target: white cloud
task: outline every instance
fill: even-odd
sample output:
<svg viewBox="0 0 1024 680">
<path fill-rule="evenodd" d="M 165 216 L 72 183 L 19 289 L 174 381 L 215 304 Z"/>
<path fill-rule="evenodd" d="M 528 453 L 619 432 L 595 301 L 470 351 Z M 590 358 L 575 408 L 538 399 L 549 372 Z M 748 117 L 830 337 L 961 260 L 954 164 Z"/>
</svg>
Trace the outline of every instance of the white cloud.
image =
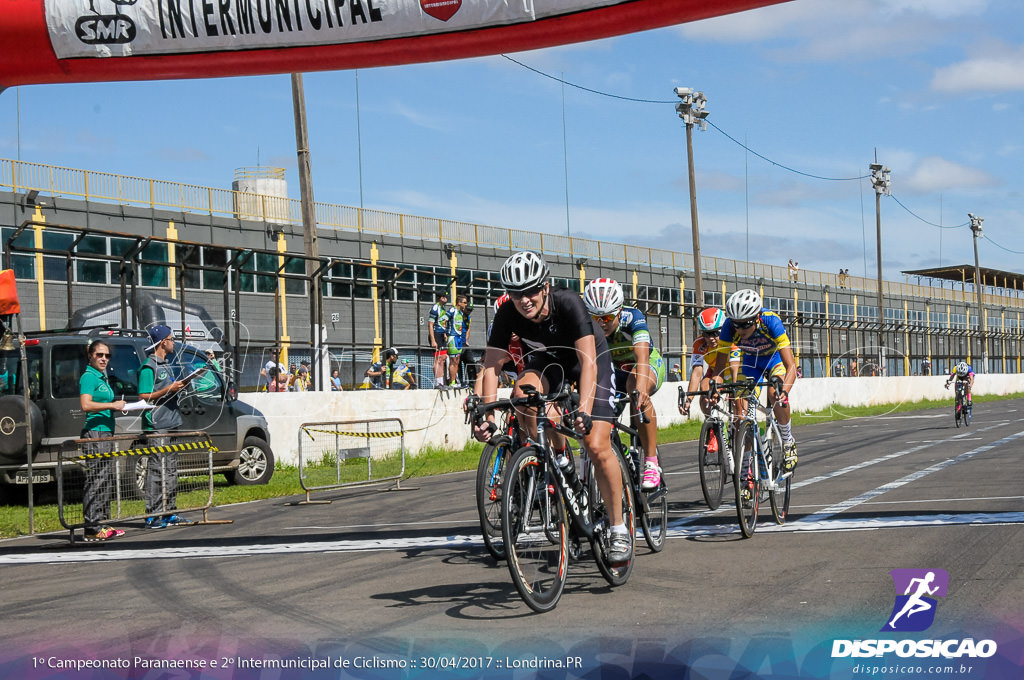
<svg viewBox="0 0 1024 680">
<path fill-rule="evenodd" d="M 976 57 L 938 69 L 931 82 L 931 88 L 936 91 L 946 93 L 1024 91 L 1024 45 L 1014 50 L 1008 50 L 1003 53 Z"/>
<path fill-rule="evenodd" d="M 962 190 L 967 188 L 995 186 L 997 180 L 984 171 L 965 166 L 934 155 L 921 160 L 907 177 L 897 184 L 897 177 L 893 179 L 894 186 L 904 187 L 914 193 L 926 194 L 957 189 Z"/>
</svg>

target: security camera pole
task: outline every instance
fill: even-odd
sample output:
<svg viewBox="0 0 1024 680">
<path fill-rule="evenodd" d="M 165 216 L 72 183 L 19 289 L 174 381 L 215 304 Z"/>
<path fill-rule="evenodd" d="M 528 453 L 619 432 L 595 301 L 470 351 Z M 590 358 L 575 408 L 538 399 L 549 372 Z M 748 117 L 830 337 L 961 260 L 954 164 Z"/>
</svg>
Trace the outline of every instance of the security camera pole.
<svg viewBox="0 0 1024 680">
<path fill-rule="evenodd" d="M 976 293 L 978 309 L 977 315 L 979 328 L 979 335 L 982 345 L 982 364 L 979 372 L 987 371 L 988 361 L 987 324 L 983 305 L 982 282 L 980 271 L 978 252 L 978 238 L 982 236 L 982 223 L 984 219 L 968 213 L 971 229 L 973 233 L 974 257 L 975 261 L 974 286 Z"/>
<path fill-rule="evenodd" d="M 699 125 L 702 130 L 707 129 L 705 120 L 708 114 L 706 107 L 707 100 L 702 91 L 694 92 L 692 88 L 677 87 L 674 91 L 681 100 L 676 106 L 676 111 L 686 126 L 686 134 L 692 237 L 692 242 L 695 278 L 695 301 L 698 309 L 704 305 L 698 219 L 697 212 L 695 180 L 692 141 L 692 129 L 695 123 Z"/>
<path fill-rule="evenodd" d="M 878 163 L 876 154 L 876 162 L 869 165 L 871 173 L 871 181 L 876 194 L 876 225 L 877 247 L 877 297 L 879 330 L 878 334 L 879 354 L 879 369 L 885 368 L 884 314 L 882 260 L 881 222 L 880 215 L 880 201 L 881 195 L 891 195 L 890 169 Z"/>
</svg>

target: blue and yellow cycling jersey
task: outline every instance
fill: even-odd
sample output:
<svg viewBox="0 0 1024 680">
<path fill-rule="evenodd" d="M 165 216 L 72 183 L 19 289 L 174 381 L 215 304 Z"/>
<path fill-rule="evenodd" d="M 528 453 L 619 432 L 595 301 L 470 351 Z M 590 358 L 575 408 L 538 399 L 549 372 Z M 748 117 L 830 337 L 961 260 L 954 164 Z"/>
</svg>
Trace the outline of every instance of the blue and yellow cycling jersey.
<svg viewBox="0 0 1024 680">
<path fill-rule="evenodd" d="M 780 350 L 791 346 L 786 330 L 777 314 L 764 307 L 757 320 L 756 327 L 750 337 L 744 340 L 738 337 L 732 320 L 727 318 L 721 330 L 718 353 L 729 353 L 733 346 L 739 350 L 741 363 L 740 374 L 751 377 L 759 377 L 767 373 L 772 374 L 777 372 L 776 367 L 781 365 Z"/>
<path fill-rule="evenodd" d="M 627 307 L 622 307 L 620 314 L 618 327 L 607 339 L 612 361 L 616 368 L 630 367 L 636 360 L 634 345 L 647 342 L 653 354 L 655 350 L 645 316 L 638 309 Z"/>
<path fill-rule="evenodd" d="M 428 317 L 428 322 L 433 332 L 442 334 L 446 333 L 446 324 L 447 312 L 443 305 L 439 303 L 435 303 L 430 309 Z"/>
</svg>

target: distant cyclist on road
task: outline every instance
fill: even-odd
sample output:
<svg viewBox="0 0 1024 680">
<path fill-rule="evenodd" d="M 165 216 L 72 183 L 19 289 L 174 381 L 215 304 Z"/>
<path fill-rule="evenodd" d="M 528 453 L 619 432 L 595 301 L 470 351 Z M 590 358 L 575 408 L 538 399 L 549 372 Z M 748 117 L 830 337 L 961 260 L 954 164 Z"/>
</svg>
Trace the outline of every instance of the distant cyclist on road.
<svg viewBox="0 0 1024 680">
<path fill-rule="evenodd" d="M 649 422 L 636 424 L 645 454 L 644 474 L 641 488 L 645 490 L 656 489 L 660 483 L 661 470 L 657 455 L 657 416 L 651 397 L 662 385 L 666 376 L 665 361 L 653 344 L 645 316 L 639 309 L 623 306 L 624 296 L 621 285 L 613 279 L 601 278 L 590 281 L 585 287 L 583 299 L 588 311 L 604 332 L 614 367 L 614 386 L 616 391 L 627 395 L 638 390 L 637 410 L 647 416 Z"/>
<path fill-rule="evenodd" d="M 501 267 L 500 278 L 512 301 L 501 306 L 496 313 L 483 360 L 481 398 L 486 402 L 495 400 L 500 370 L 511 358 L 508 350 L 513 334 L 519 337 L 525 353 L 525 367 L 516 382 L 513 397 L 525 396 L 524 387 L 529 386 L 545 394 L 557 391 L 566 383 L 579 385 L 580 405 L 574 421 L 574 429 L 580 436 L 593 462 L 601 497 L 606 500 L 611 521 L 609 562 L 619 564 L 629 561 L 633 553 L 633 539 L 623 521 L 621 502 L 622 493 L 620 468 L 610 441 L 613 418 L 613 369 L 604 334 L 590 316 L 580 296 L 575 292 L 550 285 L 548 266 L 539 254 L 522 250 L 509 257 Z M 492 436 L 494 414 L 490 413 L 486 421 L 474 427 L 474 437 L 487 442 Z M 536 413 L 523 412 L 520 419 L 532 432 L 536 432 Z M 550 433 L 552 447 L 556 452 L 565 450 L 564 438 L 556 433 Z"/>
<path fill-rule="evenodd" d="M 783 470 L 788 471 L 795 469 L 798 460 L 795 440 L 791 430 L 791 415 L 787 396 L 797 377 L 797 367 L 786 330 L 777 314 L 764 307 L 760 295 L 752 289 L 743 289 L 734 293 L 728 298 L 725 308 L 727 319 L 722 326 L 714 371 L 716 374 L 722 371 L 727 358 L 733 345 L 738 349 L 740 366 L 737 380 L 742 381 L 749 378 L 780 377 L 784 394 L 776 398 L 774 387 L 769 387 L 769 399 L 776 399 L 773 409 L 783 441 Z"/>
<path fill-rule="evenodd" d="M 945 383 L 945 388 L 948 389 L 951 383 L 955 381 L 958 383 L 963 382 L 967 382 L 967 387 L 965 397 L 965 408 L 972 408 L 972 390 L 975 377 L 975 374 L 971 365 L 964 361 L 961 361 L 955 365 L 953 370 Z"/>
</svg>

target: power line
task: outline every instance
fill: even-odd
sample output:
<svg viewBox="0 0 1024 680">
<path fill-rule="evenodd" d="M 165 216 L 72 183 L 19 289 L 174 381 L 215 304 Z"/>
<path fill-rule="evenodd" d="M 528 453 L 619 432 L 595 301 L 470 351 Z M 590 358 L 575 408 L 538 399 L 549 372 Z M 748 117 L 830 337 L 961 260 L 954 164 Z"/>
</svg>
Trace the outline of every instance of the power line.
<svg viewBox="0 0 1024 680">
<path fill-rule="evenodd" d="M 1003 246 L 997 243 L 991 239 L 991 237 L 986 234 L 983 234 L 982 237 L 983 238 L 997 247 L 1007 252 L 1015 254 L 1024 254 L 1024 251 L 1013 250 L 1009 248 Z"/>
<path fill-rule="evenodd" d="M 931 226 L 941 229 L 957 229 L 969 226 L 970 222 L 966 222 L 958 225 L 946 226 L 928 221 L 915 213 L 906 206 L 894 196 L 890 194 L 890 197 L 902 208 L 909 214 L 919 220 Z"/>
<path fill-rule="evenodd" d="M 507 55 L 503 54 L 501 56 L 514 63 L 530 71 L 542 76 L 571 87 L 594 94 L 621 100 L 641 103 L 664 104 L 674 104 L 675 102 L 671 100 L 654 100 L 628 97 L 609 93 L 585 87 L 549 74 L 527 65 Z"/>
</svg>

